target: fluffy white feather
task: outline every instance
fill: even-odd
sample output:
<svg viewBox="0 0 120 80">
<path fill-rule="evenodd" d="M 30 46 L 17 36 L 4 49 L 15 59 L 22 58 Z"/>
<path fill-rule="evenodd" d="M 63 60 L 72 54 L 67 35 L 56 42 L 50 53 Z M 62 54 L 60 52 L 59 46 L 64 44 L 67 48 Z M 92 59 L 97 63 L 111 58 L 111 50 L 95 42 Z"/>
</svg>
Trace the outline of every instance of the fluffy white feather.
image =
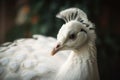
<svg viewBox="0 0 120 80">
<path fill-rule="evenodd" d="M 57 40 L 51 37 L 47 37 L 40 35 L 34 35 L 33 38 L 25 39 L 21 39 L 17 40 L 12 43 L 4 43 L 0 48 L 0 80 L 33 80 L 31 79 L 36 80 L 38 79 L 43 80 L 53 80 L 53 79 L 55 76 L 56 72 L 64 62 L 66 60 L 67 56 L 67 54 L 62 54 L 65 53 L 63 52 L 68 53 L 68 51 L 60 52 L 56 55 L 54 57 L 50 55 L 51 50 L 55 44 Z"/>
</svg>

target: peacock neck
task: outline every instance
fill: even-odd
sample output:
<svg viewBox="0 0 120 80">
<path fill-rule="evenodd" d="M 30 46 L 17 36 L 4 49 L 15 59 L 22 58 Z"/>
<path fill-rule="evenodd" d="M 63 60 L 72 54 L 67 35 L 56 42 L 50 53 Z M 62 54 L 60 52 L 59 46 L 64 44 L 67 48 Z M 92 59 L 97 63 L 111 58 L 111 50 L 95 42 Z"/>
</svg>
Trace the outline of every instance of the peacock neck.
<svg viewBox="0 0 120 80">
<path fill-rule="evenodd" d="M 57 76 L 56 80 L 99 80 L 98 71 L 97 65 L 96 54 L 95 46 L 93 45 L 88 45 L 90 46 L 86 46 L 78 50 L 76 50 L 72 51 L 72 52 L 69 57 L 68 59 L 62 67 L 59 72 Z"/>
<path fill-rule="evenodd" d="M 97 57 L 96 52 L 96 48 L 94 44 L 92 43 L 93 44 L 90 43 L 86 45 L 85 45 L 79 49 L 75 50 L 72 51 L 70 56 L 68 57 L 71 58 L 72 61 L 72 59 L 77 58 L 81 61 L 85 61 L 89 60 L 94 61 L 92 60 L 96 61 L 96 55 Z M 73 61 L 74 61 L 75 60 L 73 60 Z"/>
</svg>

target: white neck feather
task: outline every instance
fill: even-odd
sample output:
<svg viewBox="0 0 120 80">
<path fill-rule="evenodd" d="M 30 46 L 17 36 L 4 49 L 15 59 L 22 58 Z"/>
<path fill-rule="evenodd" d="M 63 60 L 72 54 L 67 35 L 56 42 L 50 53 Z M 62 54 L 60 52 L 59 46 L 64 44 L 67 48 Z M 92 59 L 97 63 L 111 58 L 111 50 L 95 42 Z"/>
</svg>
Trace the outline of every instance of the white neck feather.
<svg viewBox="0 0 120 80">
<path fill-rule="evenodd" d="M 92 45 L 90 44 L 86 46 L 85 46 L 79 50 L 77 51 L 73 51 L 70 55 L 68 59 L 62 67 L 58 73 L 56 79 L 54 80 L 99 80 L 98 68 L 97 67 L 96 52 L 95 46 L 92 44 Z"/>
</svg>

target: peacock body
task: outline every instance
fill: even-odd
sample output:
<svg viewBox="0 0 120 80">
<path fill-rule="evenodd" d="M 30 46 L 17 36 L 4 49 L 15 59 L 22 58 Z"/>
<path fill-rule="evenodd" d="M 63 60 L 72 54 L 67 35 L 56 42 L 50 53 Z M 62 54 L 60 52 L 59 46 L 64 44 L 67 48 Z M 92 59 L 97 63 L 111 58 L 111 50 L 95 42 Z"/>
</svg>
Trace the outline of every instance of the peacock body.
<svg viewBox="0 0 120 80">
<path fill-rule="evenodd" d="M 98 68 L 97 65 L 95 41 L 96 37 L 94 24 L 89 21 L 86 14 L 81 10 L 77 8 L 71 8 L 64 10 L 57 14 L 57 17 L 62 19 L 66 22 L 62 26 L 58 33 L 57 38 L 57 40 L 51 37 L 47 37 L 40 35 L 34 35 L 33 38 L 25 39 L 21 39 L 17 40 L 12 43 L 4 43 L 0 48 L 0 80 L 99 80 Z M 53 55 L 55 56 L 51 56 L 50 53 Z"/>
</svg>

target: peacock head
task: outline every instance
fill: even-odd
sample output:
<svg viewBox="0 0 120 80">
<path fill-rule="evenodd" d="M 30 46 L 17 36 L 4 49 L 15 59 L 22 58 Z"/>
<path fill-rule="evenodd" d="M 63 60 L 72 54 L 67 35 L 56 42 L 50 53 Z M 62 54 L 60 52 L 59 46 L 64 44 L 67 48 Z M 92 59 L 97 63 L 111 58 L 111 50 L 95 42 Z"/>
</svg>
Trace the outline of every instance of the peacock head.
<svg viewBox="0 0 120 80">
<path fill-rule="evenodd" d="M 52 52 L 52 56 L 53 55 L 59 51 L 64 50 L 77 50 L 81 48 L 83 46 L 91 42 L 94 42 L 96 37 L 95 33 L 94 26 L 91 22 L 87 20 L 87 17 L 85 13 L 81 10 L 77 8 L 69 8 L 71 9 L 67 9 L 60 12 L 57 16 L 59 18 L 63 19 L 66 23 L 62 25 L 62 26 L 58 33 L 57 38 L 57 44 L 54 48 Z"/>
</svg>

